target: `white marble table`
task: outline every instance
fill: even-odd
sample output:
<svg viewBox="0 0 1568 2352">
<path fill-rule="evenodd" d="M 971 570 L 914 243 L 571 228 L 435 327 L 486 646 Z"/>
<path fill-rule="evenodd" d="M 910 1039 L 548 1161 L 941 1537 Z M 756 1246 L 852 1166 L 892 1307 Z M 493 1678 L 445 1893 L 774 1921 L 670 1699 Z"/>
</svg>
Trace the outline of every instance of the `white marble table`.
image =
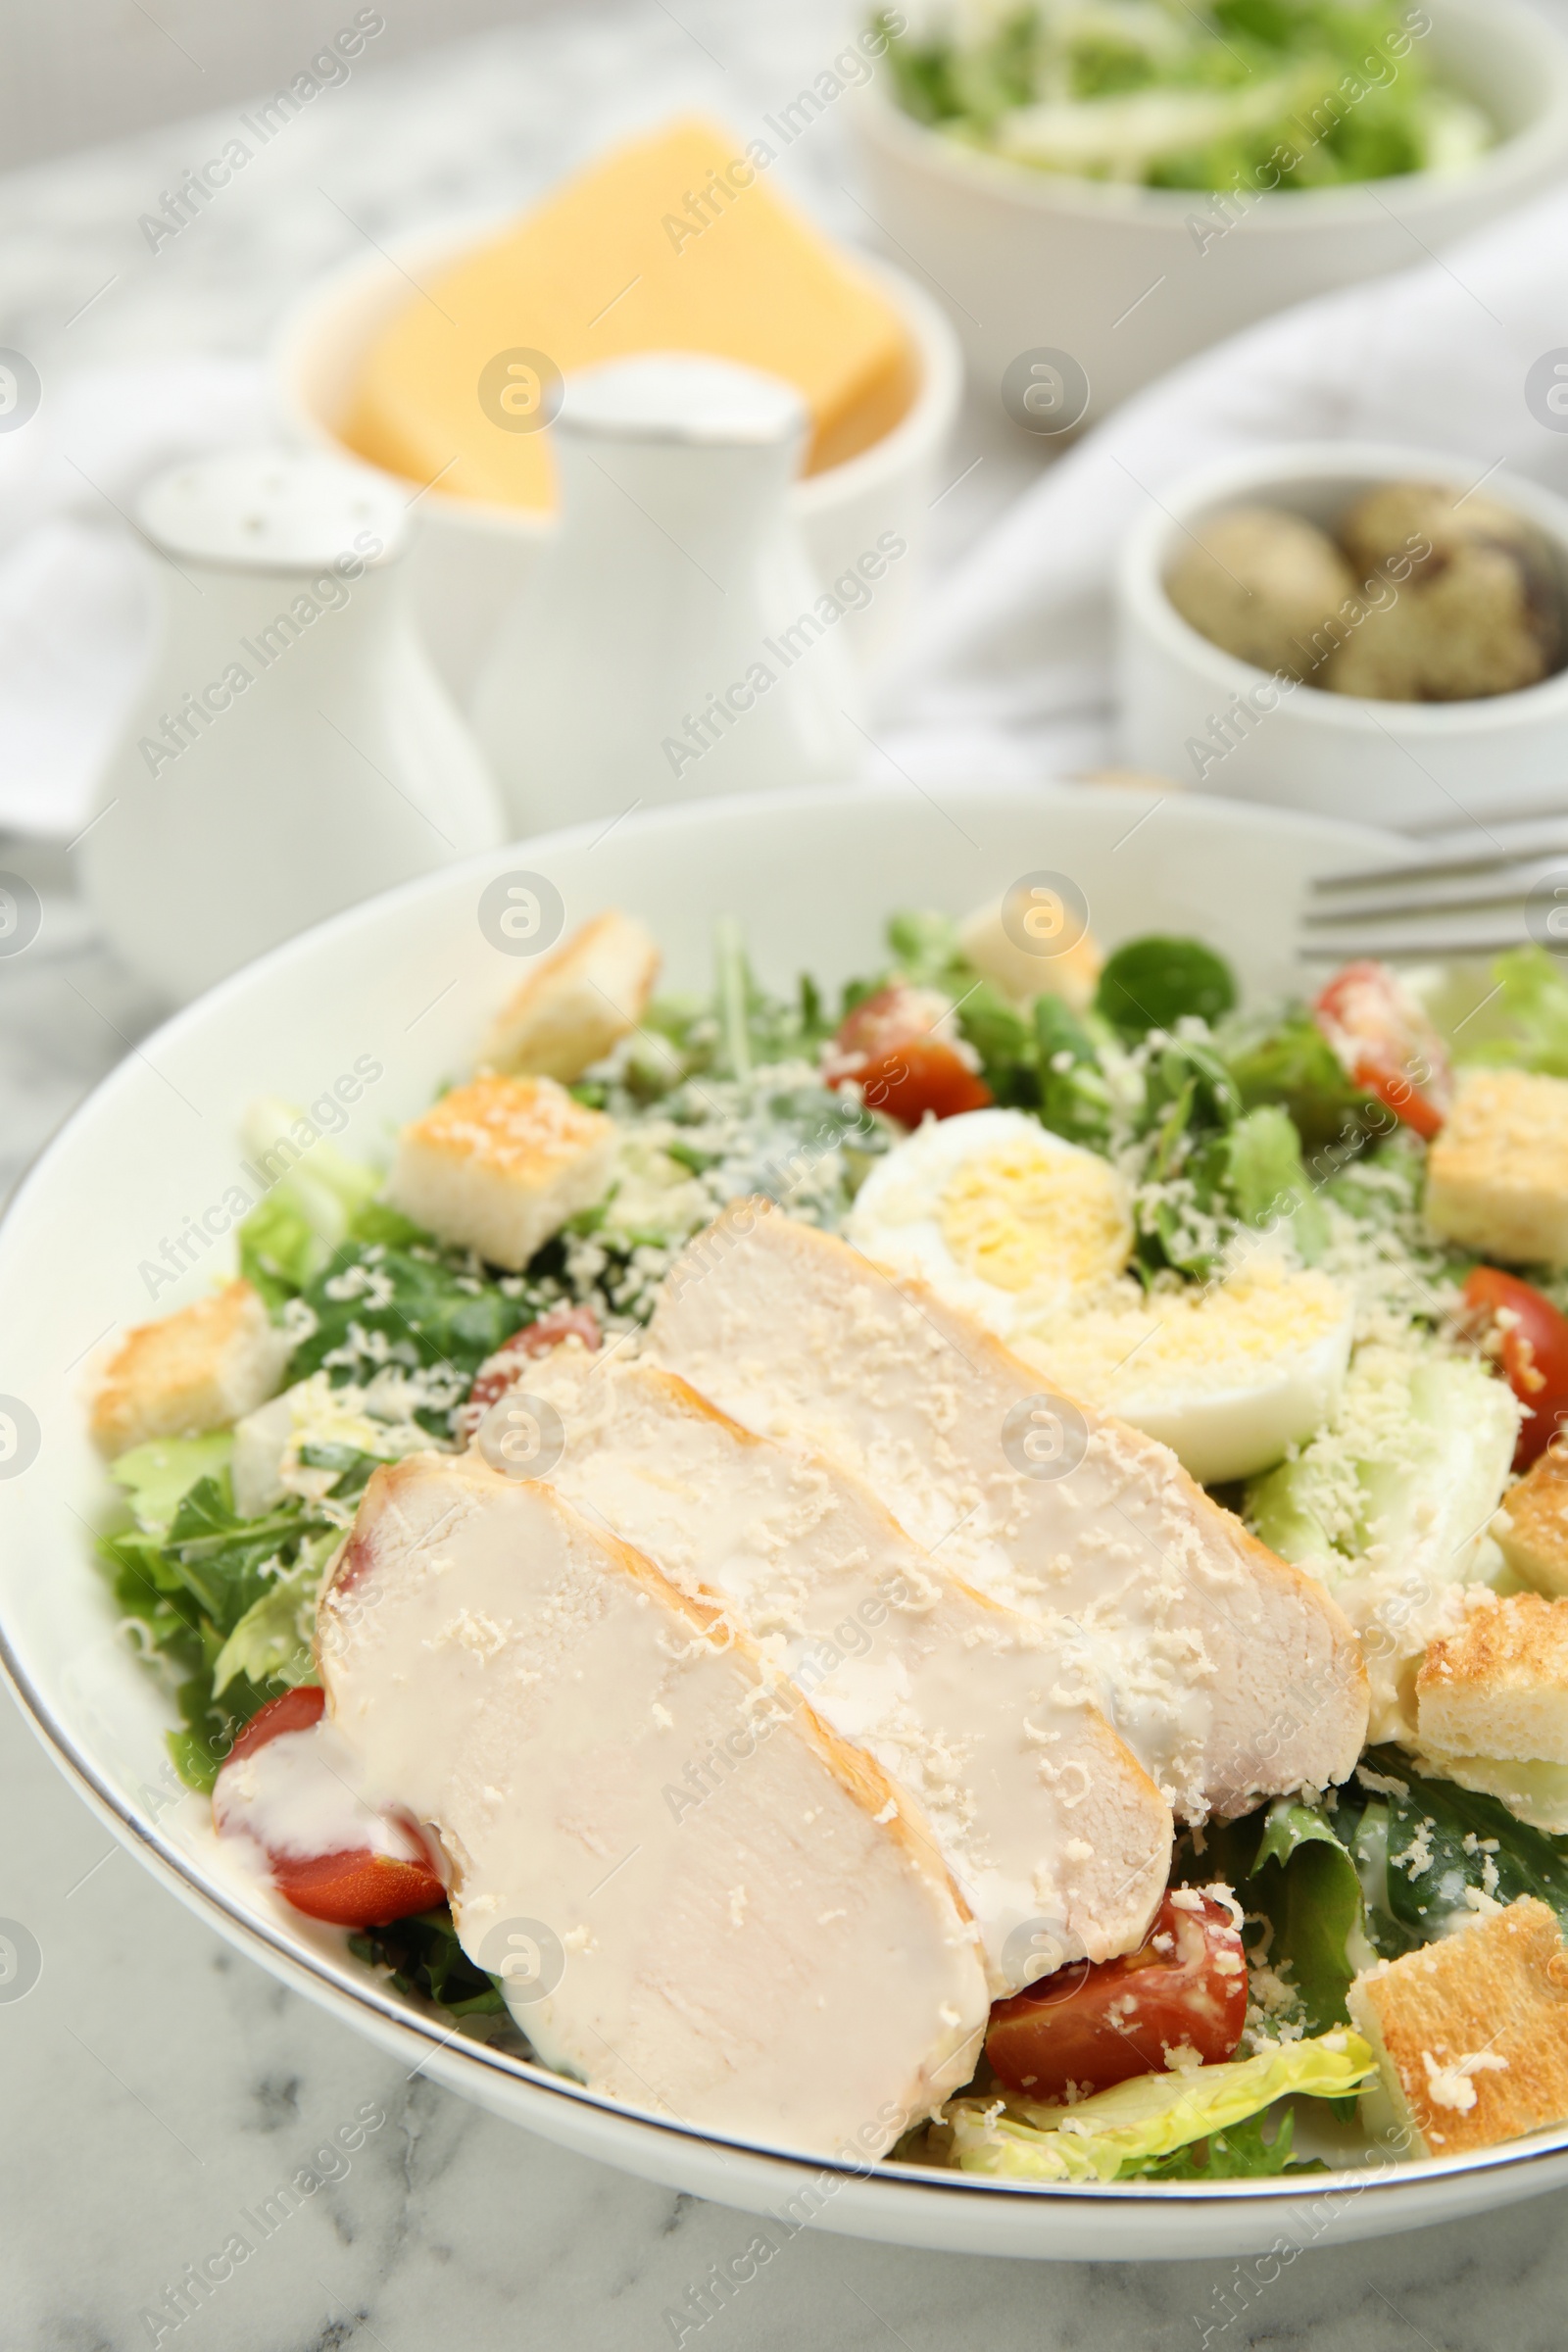
<svg viewBox="0 0 1568 2352">
<path fill-rule="evenodd" d="M 633 2352 L 682 2340 L 666 2315 L 737 2242 L 737 2216 L 635 2182 L 533 2140 L 400 2071 L 232 1952 L 141 1872 L 69 1790 L 12 1708 L 0 1701 L 0 1915 L 25 1923 L 42 1950 L 42 1975 L 24 2000 L 0 2003 L 0 2336 L 5 2352 L 122 2352 L 158 2340 L 261 2352 L 365 2343 L 392 2352 L 524 2345 Z M 59 370 L 190 350 L 255 352 L 303 278 L 359 243 L 339 204 L 377 238 L 455 205 L 501 203 L 544 184 L 585 145 L 664 105 L 699 103 L 749 123 L 833 53 L 840 25 L 825 0 L 725 12 L 701 0 L 629 0 L 357 78 L 290 131 L 252 188 L 150 264 L 134 222 L 178 168 L 210 152 L 217 118 L 0 181 L 0 337 Z M 1485 2222 L 1356 2248 L 1324 2244 L 1246 2302 L 1229 2264 L 1037 2267 L 890 2250 L 808 2231 L 701 2332 L 706 2345 L 987 2348 L 1313 2346 L 1313 2352 L 1556 2352 L 1568 2291 L 1568 2199 L 1556 2195 Z M 93 942 L 57 855 L 0 842 L 0 862 L 33 876 L 48 909 L 38 949 L 0 966 L 0 1193 L 73 1103 L 145 1030 L 157 1011 Z M 142 2315 L 364 2107 L 386 2117 L 358 2153 L 174 2330 Z M 941 516 L 951 548 L 1014 490 L 1028 463 L 968 416 L 953 470 L 984 459 Z M 797 162 L 815 203 L 855 227 L 832 123 Z"/>
</svg>

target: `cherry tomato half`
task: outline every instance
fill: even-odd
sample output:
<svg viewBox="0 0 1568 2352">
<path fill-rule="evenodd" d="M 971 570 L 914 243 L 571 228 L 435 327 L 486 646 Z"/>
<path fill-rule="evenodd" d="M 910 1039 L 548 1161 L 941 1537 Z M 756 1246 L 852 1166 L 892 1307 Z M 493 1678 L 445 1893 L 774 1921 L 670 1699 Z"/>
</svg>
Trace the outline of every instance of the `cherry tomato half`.
<svg viewBox="0 0 1568 2352">
<path fill-rule="evenodd" d="M 253 1822 L 251 1800 L 226 1781 L 231 1768 L 282 1737 L 313 1732 L 324 1713 L 325 1691 L 314 1686 L 287 1690 L 264 1706 L 241 1731 L 214 1788 L 214 1818 L 220 1835 L 250 1835 L 265 1851 L 275 1887 L 297 1910 L 322 1921 L 349 1928 L 381 1927 L 444 1901 L 445 1887 L 427 1858 L 377 1853 L 367 1845 L 309 1855 L 270 1851 Z M 329 1768 L 323 1761 L 320 1772 L 329 1780 Z M 404 1833 L 416 1843 L 413 1831 Z"/>
<path fill-rule="evenodd" d="M 1440 1131 L 1451 1101 L 1451 1074 L 1441 1039 L 1389 966 L 1365 959 L 1348 964 L 1332 977 L 1314 1002 L 1314 1018 L 1353 1083 L 1382 1102 L 1426 1141 Z"/>
<path fill-rule="evenodd" d="M 937 1033 L 942 1026 L 952 1027 L 950 1003 L 937 992 L 895 982 L 856 1006 L 841 1025 L 830 1052 L 826 1083 L 836 1088 L 852 1081 L 858 1085 L 868 1107 L 882 1111 L 908 1128 L 918 1126 L 928 1112 L 940 1119 L 991 1105 L 995 1099 L 958 1045 Z"/>
<path fill-rule="evenodd" d="M 1133 1953 L 1102 1964 L 1073 1963 L 992 2008 L 985 2054 L 1003 2086 L 1045 2104 L 1062 2100 L 1070 2083 L 1081 2091 L 1102 2089 L 1141 2074 L 1165 2071 L 1168 2051 L 1191 2048 L 1205 2065 L 1231 2058 L 1240 2041 L 1249 1995 L 1242 1938 L 1229 1911 L 1212 1897 L 1179 1887 L 1164 1896 L 1144 1943 Z"/>
<path fill-rule="evenodd" d="M 543 1357 L 570 1337 L 578 1338 L 591 1352 L 597 1350 L 603 1342 L 599 1322 L 592 1308 L 582 1304 L 556 1306 L 514 1334 L 481 1365 L 458 1417 L 462 1435 L 471 1438 L 486 1410 L 519 1381 L 522 1360 Z"/>
<path fill-rule="evenodd" d="M 1461 1293 L 1471 1321 L 1525 1411 L 1513 1462 L 1515 1471 L 1524 1470 L 1537 1460 L 1568 1418 L 1568 1319 L 1537 1289 L 1517 1277 L 1493 1267 L 1481 1266 L 1469 1275 Z"/>
</svg>

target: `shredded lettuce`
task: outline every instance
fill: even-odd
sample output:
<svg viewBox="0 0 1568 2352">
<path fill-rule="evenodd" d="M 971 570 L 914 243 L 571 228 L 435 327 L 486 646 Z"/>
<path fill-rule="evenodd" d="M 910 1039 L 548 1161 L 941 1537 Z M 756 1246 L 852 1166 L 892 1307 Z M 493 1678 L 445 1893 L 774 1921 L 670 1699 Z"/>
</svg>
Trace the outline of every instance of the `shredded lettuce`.
<svg viewBox="0 0 1568 2352">
<path fill-rule="evenodd" d="M 958 2098 L 944 2111 L 953 2132 L 953 2159 L 961 2170 L 1004 2179 L 1043 2181 L 1106 2181 L 1242 2123 L 1288 2094 L 1340 2098 L 1357 2090 L 1376 2071 L 1371 2047 L 1350 2031 L 1341 2031 L 1267 2048 L 1250 2058 L 1198 2068 L 1191 2072 L 1140 2076 L 1063 2108 L 1013 2098 L 998 2101 Z"/>
<path fill-rule="evenodd" d="M 1467 167 L 1496 135 L 1481 107 L 1436 84 L 1400 9 L 1388 0 L 1214 0 L 1206 8 L 1179 0 L 1098 0 L 1093 9 L 1043 0 L 1034 6 L 928 11 L 912 30 L 890 15 L 879 17 L 898 102 L 908 115 L 956 140 L 1044 172 L 1197 190 L 1285 190 Z"/>
</svg>

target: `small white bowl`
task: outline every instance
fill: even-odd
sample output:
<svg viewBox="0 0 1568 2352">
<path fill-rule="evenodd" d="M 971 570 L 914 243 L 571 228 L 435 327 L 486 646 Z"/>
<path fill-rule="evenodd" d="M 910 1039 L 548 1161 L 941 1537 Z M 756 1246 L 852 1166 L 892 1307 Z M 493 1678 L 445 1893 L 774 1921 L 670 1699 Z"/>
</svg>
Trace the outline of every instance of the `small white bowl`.
<svg viewBox="0 0 1568 2352">
<path fill-rule="evenodd" d="M 1090 422 L 1157 374 L 1258 318 L 1308 297 L 1417 264 L 1558 178 L 1568 158 L 1568 42 L 1521 0 L 1424 0 L 1426 51 L 1439 77 L 1485 107 L 1502 132 L 1497 145 L 1468 171 L 1447 176 L 1425 172 L 1338 187 L 1258 194 L 1232 227 L 1217 196 L 1047 174 L 964 147 L 904 115 L 887 93 L 887 68 L 856 97 L 854 115 L 871 210 L 892 247 L 924 273 L 949 306 L 977 382 L 996 387 L 1011 360 L 1044 348 L 1066 352 L 1088 375 Z"/>
<path fill-rule="evenodd" d="M 909 554 L 889 570 L 870 603 L 845 615 L 844 636 L 859 665 L 869 665 L 897 639 L 916 583 L 941 464 L 961 396 L 962 363 L 958 343 L 940 306 L 900 270 L 874 256 L 855 258 L 900 310 L 915 352 L 920 384 L 908 412 L 894 429 L 857 458 L 797 482 L 793 499 L 810 562 L 823 582 L 841 575 L 887 530 L 905 538 Z M 353 403 L 368 349 L 411 298 L 410 277 L 421 283 L 514 223 L 515 213 L 463 221 L 349 263 L 316 284 L 284 321 L 272 358 L 275 387 L 287 424 L 307 442 L 343 455 L 340 431 Z M 466 706 L 502 612 L 524 587 L 554 520 L 534 510 L 454 497 L 435 488 L 422 495 L 415 512 L 421 519 L 410 558 L 416 607 L 424 639 L 448 686 Z"/>
<path fill-rule="evenodd" d="M 1462 702 L 1419 703 L 1358 699 L 1303 684 L 1285 690 L 1269 673 L 1214 646 L 1177 612 L 1164 588 L 1165 575 L 1190 529 L 1228 508 L 1258 503 L 1283 507 L 1330 528 L 1360 493 L 1381 481 L 1427 480 L 1466 491 L 1480 471 L 1475 460 L 1394 445 L 1317 442 L 1280 445 L 1188 475 L 1163 493 L 1163 506 L 1135 528 L 1123 551 L 1118 585 L 1117 657 L 1121 758 L 1222 796 L 1391 827 L 1561 802 L 1568 766 L 1568 668 L 1523 691 Z M 1568 502 L 1517 475 L 1496 471 L 1485 477 L 1485 495 L 1535 522 L 1555 548 L 1564 594 L 1568 597 Z"/>
</svg>

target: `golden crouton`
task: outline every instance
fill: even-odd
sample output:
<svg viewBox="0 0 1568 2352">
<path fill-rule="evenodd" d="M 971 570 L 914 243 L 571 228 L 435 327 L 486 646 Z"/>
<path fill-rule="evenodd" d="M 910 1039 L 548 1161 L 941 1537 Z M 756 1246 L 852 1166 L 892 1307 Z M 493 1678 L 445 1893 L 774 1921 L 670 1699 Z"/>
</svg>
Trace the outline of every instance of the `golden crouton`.
<svg viewBox="0 0 1568 2352">
<path fill-rule="evenodd" d="M 165 1318 L 132 1328 L 110 1360 L 92 1400 L 91 1425 L 95 1441 L 114 1456 L 148 1440 L 201 1435 L 223 1427 L 257 1408 L 274 1393 L 291 1344 L 271 1323 L 262 1298 L 247 1281 L 236 1280 L 215 1295 Z"/>
<path fill-rule="evenodd" d="M 580 1105 L 552 1078 L 488 1075 L 454 1090 L 403 1130 L 386 1196 L 397 1209 L 446 1242 L 470 1248 L 491 1263 L 515 1272 L 573 1215 L 599 1201 L 607 1187 L 617 1133 L 611 1119 Z"/>
<path fill-rule="evenodd" d="M 543 1074 L 564 1081 L 572 1081 L 638 1024 L 650 1000 L 661 963 L 660 949 L 642 923 L 612 909 L 591 920 L 537 965 L 497 1015 L 480 1054 L 480 1061 L 502 1071 Z"/>
<path fill-rule="evenodd" d="M 1392 2128 L 1413 2156 L 1450 2156 L 1494 2145 L 1568 2119 L 1568 1960 L 1554 1912 L 1535 1897 L 1523 1897 L 1485 1920 L 1356 1977 L 1347 1996 L 1352 2023 L 1371 2044 L 1380 2064 L 1381 2083 L 1363 2104 L 1369 2126 Z"/>
<path fill-rule="evenodd" d="M 1500 1597 L 1485 1589 L 1475 1592 L 1458 1630 L 1436 1638 L 1428 1646 L 1416 1680 L 1417 1733 L 1422 1745 L 1458 1755 L 1568 1763 L 1568 1600 L 1548 1600 L 1534 1592 Z"/>
<path fill-rule="evenodd" d="M 1491 1531 L 1512 1571 L 1539 1592 L 1551 1595 L 1568 1595 L 1568 1452 L 1553 1446 L 1543 1454 L 1526 1476 L 1505 1493 L 1500 1509 L 1491 1524 Z"/>
<path fill-rule="evenodd" d="M 1049 934 L 1036 952 L 1020 945 L 1004 923 L 1003 904 L 994 902 L 976 910 L 961 926 L 958 940 L 964 956 L 985 979 L 1014 1002 L 1026 1003 L 1045 994 L 1059 997 L 1075 1011 L 1083 1011 L 1093 1000 L 1102 960 L 1099 948 L 1088 932 L 1058 952 L 1050 952 Z"/>
<path fill-rule="evenodd" d="M 1520 1263 L 1568 1267 L 1568 1081 L 1507 1068 L 1472 1067 L 1459 1072 L 1452 1108 L 1428 1156 L 1425 1206 L 1427 1221 L 1438 1234 L 1485 1254 Z"/>
</svg>

